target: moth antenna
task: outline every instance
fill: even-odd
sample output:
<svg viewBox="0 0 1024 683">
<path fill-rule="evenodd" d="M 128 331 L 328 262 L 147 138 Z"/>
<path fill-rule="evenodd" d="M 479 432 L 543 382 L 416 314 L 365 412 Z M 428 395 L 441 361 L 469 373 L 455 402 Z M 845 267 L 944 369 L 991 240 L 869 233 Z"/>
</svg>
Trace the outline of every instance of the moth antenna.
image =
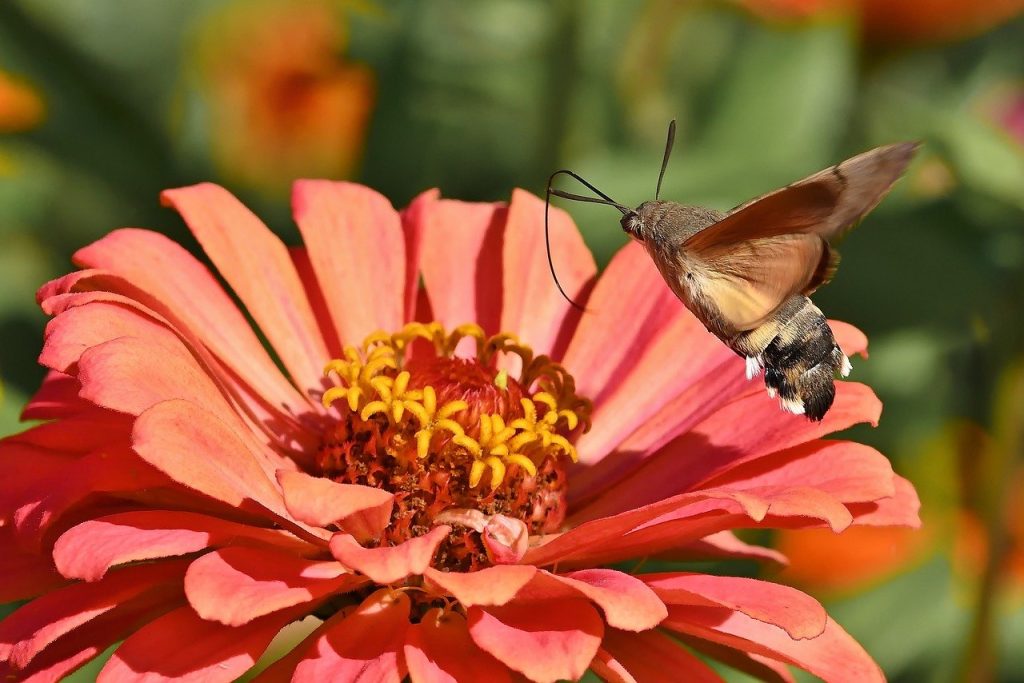
<svg viewBox="0 0 1024 683">
<path fill-rule="evenodd" d="M 557 276 L 553 261 L 553 257 L 551 249 L 549 223 L 550 201 L 552 194 L 570 200 L 596 203 L 614 206 L 625 215 L 631 212 L 628 208 L 616 202 L 577 174 L 567 169 L 561 169 L 551 174 L 548 181 L 546 191 L 544 224 L 546 251 L 550 272 L 560 294 L 575 308 L 583 312 L 587 310 L 566 293 Z M 598 198 L 584 196 L 558 190 L 552 188 L 553 181 L 559 174 L 568 174 L 600 197 Z"/>
<path fill-rule="evenodd" d="M 656 201 L 660 199 L 660 192 L 663 180 L 673 147 L 676 129 L 676 121 L 674 118 L 669 125 L 666 144 L 663 158 L 656 189 Z"/>
</svg>

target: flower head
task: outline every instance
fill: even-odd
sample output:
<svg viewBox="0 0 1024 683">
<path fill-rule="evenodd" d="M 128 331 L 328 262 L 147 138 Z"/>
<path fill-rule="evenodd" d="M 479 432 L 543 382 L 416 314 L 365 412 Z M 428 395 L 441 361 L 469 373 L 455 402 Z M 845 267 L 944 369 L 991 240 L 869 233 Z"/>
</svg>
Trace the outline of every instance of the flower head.
<svg viewBox="0 0 1024 683">
<path fill-rule="evenodd" d="M 702 655 L 766 678 L 786 677 L 791 664 L 832 680 L 880 679 L 876 665 L 813 599 L 791 588 L 758 580 L 689 572 L 633 573 L 611 566 L 648 557 L 675 560 L 739 558 L 782 561 L 776 552 L 743 543 L 732 531 L 745 527 L 830 528 L 917 524 L 916 495 L 878 452 L 852 442 L 819 440 L 825 433 L 878 417 L 879 402 L 865 386 L 840 382 L 834 407 L 821 424 L 786 415 L 744 379 L 743 365 L 672 297 L 642 250 L 627 245 L 600 278 L 573 222 L 557 211 L 551 228 L 557 267 L 568 290 L 593 312 L 581 316 L 563 300 L 545 275 L 542 202 L 518 190 L 509 204 L 465 204 L 426 193 L 400 214 L 375 192 L 351 183 L 297 182 L 292 203 L 305 246 L 289 249 L 224 189 L 206 184 L 165 192 L 256 326 L 256 330 L 210 270 L 169 239 L 145 230 L 119 230 L 75 254 L 80 270 L 43 286 L 38 299 L 51 318 L 40 360 L 51 372 L 23 416 L 45 422 L 1 442 L 3 598 L 33 599 L 0 623 L 0 654 L 13 677 L 60 678 L 120 640 L 100 680 L 140 676 L 233 680 L 250 669 L 285 625 L 305 619 L 313 629 L 262 675 L 303 680 L 554 680 L 579 678 L 589 668 L 608 680 L 638 680 L 669 669 L 684 679 L 713 676 Z M 837 322 L 834 329 L 847 354 L 864 350 L 864 336 Z"/>
</svg>

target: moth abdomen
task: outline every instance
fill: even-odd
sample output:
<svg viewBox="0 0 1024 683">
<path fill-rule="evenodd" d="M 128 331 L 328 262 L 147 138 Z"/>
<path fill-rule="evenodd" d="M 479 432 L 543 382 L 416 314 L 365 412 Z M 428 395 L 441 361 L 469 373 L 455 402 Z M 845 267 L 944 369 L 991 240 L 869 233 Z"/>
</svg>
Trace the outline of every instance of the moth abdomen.
<svg viewBox="0 0 1024 683">
<path fill-rule="evenodd" d="M 765 383 L 770 396 L 778 396 L 784 409 L 795 414 L 804 414 L 811 420 L 821 420 L 832 404 L 835 396 L 834 377 L 837 372 L 845 376 L 850 370 L 849 361 L 839 348 L 824 315 L 810 300 L 798 295 L 780 309 L 774 318 L 759 329 L 749 332 L 737 350 L 754 357 L 756 361 L 765 371 Z M 750 342 L 759 338 L 764 344 L 762 349 L 750 348 Z"/>
</svg>

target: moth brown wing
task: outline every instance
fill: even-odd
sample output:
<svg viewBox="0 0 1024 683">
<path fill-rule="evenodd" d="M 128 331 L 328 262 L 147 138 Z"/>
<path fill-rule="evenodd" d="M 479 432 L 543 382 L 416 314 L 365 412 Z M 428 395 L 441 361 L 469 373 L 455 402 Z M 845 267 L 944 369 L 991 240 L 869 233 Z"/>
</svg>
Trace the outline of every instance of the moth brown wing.
<svg viewBox="0 0 1024 683">
<path fill-rule="evenodd" d="M 735 244 L 709 249 L 698 257 L 691 255 L 692 265 L 691 271 L 699 273 L 698 287 L 703 295 L 713 303 L 724 323 L 735 332 L 747 331 L 759 327 L 787 300 L 795 293 L 804 293 L 816 286 L 815 279 L 828 270 L 832 256 L 827 243 L 818 235 L 797 233 L 755 239 Z"/>
<path fill-rule="evenodd" d="M 918 147 L 918 143 L 898 143 L 872 149 L 771 193 L 762 196 L 735 208 L 721 221 L 692 236 L 683 246 L 698 251 L 713 245 L 796 232 L 817 234 L 830 242 L 839 237 L 879 203 L 903 172 Z"/>
</svg>

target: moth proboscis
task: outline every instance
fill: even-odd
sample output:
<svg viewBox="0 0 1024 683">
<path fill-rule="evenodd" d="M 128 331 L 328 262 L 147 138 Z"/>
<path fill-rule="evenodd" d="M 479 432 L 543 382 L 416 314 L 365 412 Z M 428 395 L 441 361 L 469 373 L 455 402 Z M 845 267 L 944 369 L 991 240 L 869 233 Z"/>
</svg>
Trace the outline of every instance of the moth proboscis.
<svg viewBox="0 0 1024 683">
<path fill-rule="evenodd" d="M 919 145 L 911 141 L 878 147 L 724 212 L 660 199 L 661 185 L 674 143 L 675 121 L 671 122 L 654 199 L 631 209 L 615 201 L 575 173 L 563 168 L 549 176 L 546 199 L 549 206 L 551 196 L 613 206 L 622 213 L 621 226 L 631 238 L 641 243 L 673 292 L 705 327 L 745 360 L 748 380 L 763 372 L 768 395 L 779 398 L 783 409 L 819 422 L 834 402 L 834 374 L 848 375 L 852 365 L 839 347 L 823 314 L 808 297 L 834 275 L 840 258 L 833 244 L 880 202 L 905 169 Z M 596 194 L 596 198 L 554 189 L 551 184 L 558 175 L 569 175 Z M 548 261 L 559 292 L 577 307 L 558 282 L 548 242 Z"/>
</svg>

